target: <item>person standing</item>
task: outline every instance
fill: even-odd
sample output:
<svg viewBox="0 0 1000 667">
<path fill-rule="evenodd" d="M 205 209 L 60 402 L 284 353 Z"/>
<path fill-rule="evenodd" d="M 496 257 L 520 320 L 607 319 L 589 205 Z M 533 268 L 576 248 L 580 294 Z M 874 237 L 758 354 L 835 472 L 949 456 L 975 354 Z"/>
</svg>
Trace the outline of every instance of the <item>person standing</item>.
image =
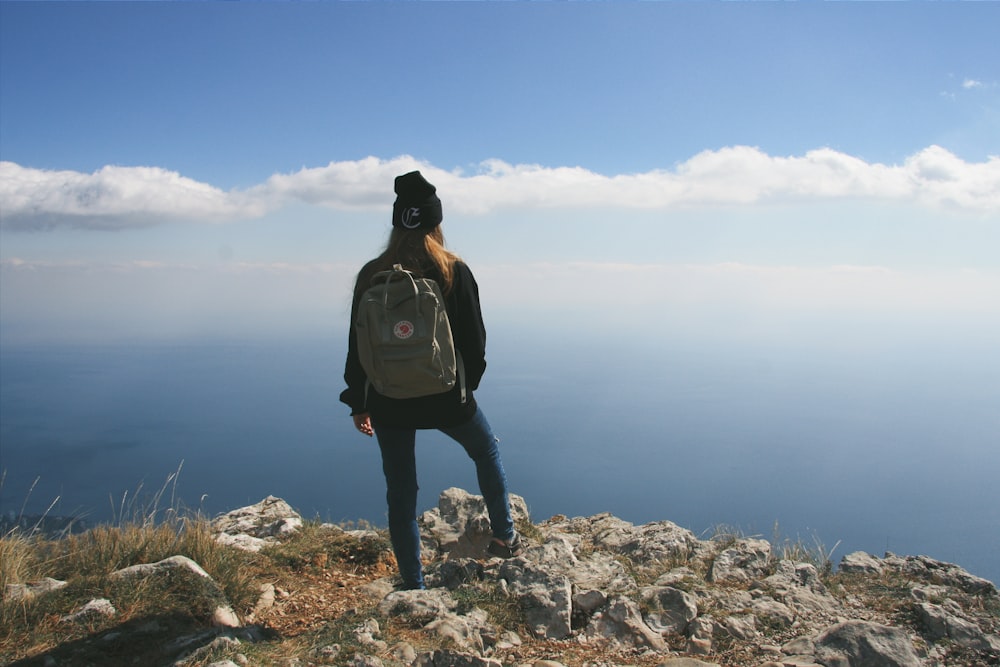
<svg viewBox="0 0 1000 667">
<path fill-rule="evenodd" d="M 514 527 L 509 504 L 507 482 L 498 447 L 498 441 L 474 396 L 486 368 L 485 350 L 486 332 L 482 317 L 477 283 L 470 269 L 458 256 L 446 249 L 441 224 L 443 219 L 441 202 L 434 188 L 418 170 L 396 177 L 391 235 L 382 254 L 366 263 L 356 277 L 350 322 L 355 323 L 362 294 L 369 288 L 373 275 L 399 265 L 419 276 L 435 280 L 442 291 L 459 363 L 464 364 L 464 384 L 460 381 L 449 391 L 413 398 L 391 398 L 378 393 L 368 380 L 358 355 L 358 343 L 353 331 L 349 339 L 344 376 L 347 387 L 339 397 L 350 409 L 356 429 L 363 434 L 377 437 L 386 484 L 390 538 L 404 589 L 424 588 L 416 510 L 418 489 L 415 453 L 416 431 L 435 428 L 458 442 L 475 464 L 479 487 L 487 506 L 493 536 L 487 552 L 506 559 L 520 554 L 524 546 Z"/>
</svg>

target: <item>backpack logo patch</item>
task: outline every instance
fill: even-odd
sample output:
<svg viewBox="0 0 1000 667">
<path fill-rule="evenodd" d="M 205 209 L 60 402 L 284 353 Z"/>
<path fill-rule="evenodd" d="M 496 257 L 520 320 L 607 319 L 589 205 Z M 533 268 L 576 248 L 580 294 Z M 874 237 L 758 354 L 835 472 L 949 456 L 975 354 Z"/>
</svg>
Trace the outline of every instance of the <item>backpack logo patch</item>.
<svg viewBox="0 0 1000 667">
<path fill-rule="evenodd" d="M 410 338 L 414 332 L 414 326 L 410 321 L 402 320 L 394 324 L 393 333 L 397 338 L 404 340 Z"/>
</svg>

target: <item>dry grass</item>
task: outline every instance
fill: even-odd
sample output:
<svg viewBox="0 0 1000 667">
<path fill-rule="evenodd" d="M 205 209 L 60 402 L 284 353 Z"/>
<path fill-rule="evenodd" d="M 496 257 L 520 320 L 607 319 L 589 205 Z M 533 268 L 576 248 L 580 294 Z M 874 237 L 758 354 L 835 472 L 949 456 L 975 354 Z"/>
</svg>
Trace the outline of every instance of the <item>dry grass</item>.
<svg viewBox="0 0 1000 667">
<path fill-rule="evenodd" d="M 196 513 L 185 513 L 171 500 L 171 506 L 162 506 L 167 492 L 176 485 L 179 468 L 147 502 L 139 502 L 141 486 L 117 506 L 114 521 L 81 533 L 48 538 L 40 528 L 48 513 L 31 526 L 18 519 L 15 527 L 0 537 L 0 583 L 5 594 L 0 604 L 0 663 L 44 652 L 96 632 L 142 618 L 172 618 L 184 626 L 197 627 L 210 617 L 217 602 L 228 602 L 238 611 L 251 609 L 259 593 L 255 577 L 257 556 L 220 545 L 213 539 L 208 520 Z M 203 567 L 213 580 L 176 573 L 161 578 L 121 581 L 108 576 L 113 572 L 137 564 L 156 562 L 177 555 L 187 556 Z M 107 598 L 117 611 L 114 620 L 98 617 L 73 626 L 59 620 L 95 598 Z M 67 582 L 63 588 L 43 595 L 15 598 L 7 593 L 7 585 L 35 583 L 46 578 Z"/>
<path fill-rule="evenodd" d="M 774 533 L 772 541 L 781 559 L 809 563 L 816 567 L 821 576 L 825 578 L 832 574 L 833 566 L 833 554 L 840 545 L 839 539 L 832 547 L 827 548 L 822 540 L 814 532 L 809 544 L 803 542 L 802 538 L 798 536 L 793 540 L 781 536 L 777 521 L 774 525 Z"/>
<path fill-rule="evenodd" d="M 158 525 L 99 526 L 86 533 L 56 540 L 12 534 L 0 538 L 4 584 L 30 583 L 48 576 L 68 583 L 64 588 L 32 599 L 11 599 L 6 596 L 0 604 L 0 618 L 4 629 L 0 634 L 0 661 L 40 652 L 84 634 L 145 617 L 180 616 L 194 628 L 209 619 L 216 606 L 227 602 L 239 611 L 250 610 L 259 593 L 255 575 L 258 557 L 220 545 L 213 540 L 206 519 L 185 518 Z M 114 571 L 133 565 L 158 561 L 176 555 L 184 555 L 199 563 L 212 577 L 212 581 L 182 571 L 161 577 L 125 581 L 109 577 Z M 118 612 L 113 620 L 95 619 L 77 630 L 67 631 L 67 625 L 58 623 L 60 618 L 95 598 L 107 598 Z M 19 645 L 12 655 L 7 649 L 12 645 Z"/>
<path fill-rule="evenodd" d="M 277 565 L 299 571 L 310 567 L 322 569 L 329 562 L 335 561 L 364 568 L 383 563 L 392 549 L 386 530 L 375 530 L 363 526 L 359 529 L 367 533 L 362 537 L 354 536 L 342 527 L 309 520 L 298 530 L 282 538 L 280 542 L 265 548 L 262 553 Z"/>
<path fill-rule="evenodd" d="M 271 634 L 287 637 L 287 641 L 266 642 L 249 650 L 260 664 L 271 664 L 330 640 L 331 620 L 343 618 L 345 623 L 372 605 L 358 585 L 390 574 L 396 569 L 386 532 L 355 525 L 363 534 L 314 521 L 258 554 L 223 545 L 215 540 L 207 517 L 179 507 L 173 494 L 180 469 L 156 492 L 144 499 L 140 486 L 115 506 L 113 520 L 79 534 L 45 536 L 40 526 L 20 520 L 0 538 L 0 591 L 10 584 L 31 584 L 49 577 L 66 583 L 60 590 L 16 599 L 5 593 L 0 603 L 0 665 L 27 659 L 29 665 L 50 658 L 61 664 L 153 664 L 162 657 L 162 646 L 175 638 L 208 630 L 212 613 L 220 605 L 229 605 L 244 619 L 254 609 L 264 582 L 281 587 L 285 596 L 271 616 L 260 620 Z M 160 576 L 121 579 L 110 574 L 129 566 L 160 561 L 181 554 L 198 563 L 212 578 L 207 579 L 182 570 L 171 570 Z M 114 617 L 95 616 L 83 622 L 67 623 L 62 619 L 98 597 L 107 599 L 115 609 Z M 222 642 L 200 651 L 187 664 L 196 667 L 249 649 Z"/>
</svg>

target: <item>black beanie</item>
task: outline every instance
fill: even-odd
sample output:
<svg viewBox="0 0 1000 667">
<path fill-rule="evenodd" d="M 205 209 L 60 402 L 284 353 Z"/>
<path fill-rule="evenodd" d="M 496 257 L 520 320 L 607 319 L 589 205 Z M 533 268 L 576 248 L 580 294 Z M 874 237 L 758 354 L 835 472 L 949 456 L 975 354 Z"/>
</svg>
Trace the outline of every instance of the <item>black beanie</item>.
<svg viewBox="0 0 1000 667">
<path fill-rule="evenodd" d="M 443 220 L 441 202 L 436 194 L 436 188 L 423 177 L 419 171 L 413 171 L 395 178 L 395 183 L 394 187 L 397 198 L 394 204 L 392 226 L 407 229 L 433 229 Z"/>
</svg>

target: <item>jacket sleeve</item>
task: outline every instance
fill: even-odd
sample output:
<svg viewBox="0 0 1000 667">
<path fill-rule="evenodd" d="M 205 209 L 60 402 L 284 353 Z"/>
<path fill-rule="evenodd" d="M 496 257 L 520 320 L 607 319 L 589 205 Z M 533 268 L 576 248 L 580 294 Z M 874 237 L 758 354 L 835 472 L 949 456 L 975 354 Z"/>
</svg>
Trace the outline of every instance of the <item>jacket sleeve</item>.
<svg viewBox="0 0 1000 667">
<path fill-rule="evenodd" d="M 451 320 L 453 336 L 457 349 L 461 353 L 466 373 L 466 384 L 469 390 L 476 391 L 486 370 L 486 332 L 481 310 L 478 285 L 470 269 L 462 262 L 457 262 L 455 269 L 455 280 L 454 287 L 448 299 L 453 310 L 448 314 Z"/>
<path fill-rule="evenodd" d="M 348 350 L 345 366 L 344 377 L 347 387 L 340 395 L 340 401 L 348 405 L 351 409 L 351 415 L 366 412 L 366 387 L 367 377 L 361 364 L 358 352 L 357 341 L 354 330 L 354 323 L 356 319 L 358 306 L 358 291 L 356 286 L 352 302 L 351 315 L 349 323 Z"/>
</svg>

